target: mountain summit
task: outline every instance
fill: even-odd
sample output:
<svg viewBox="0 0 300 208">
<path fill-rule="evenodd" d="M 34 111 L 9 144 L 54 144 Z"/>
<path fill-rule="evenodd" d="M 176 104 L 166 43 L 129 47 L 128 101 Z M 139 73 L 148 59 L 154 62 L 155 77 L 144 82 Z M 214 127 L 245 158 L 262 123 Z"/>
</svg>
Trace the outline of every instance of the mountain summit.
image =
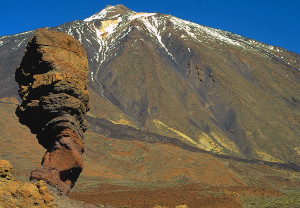
<svg viewBox="0 0 300 208">
<path fill-rule="evenodd" d="M 300 163 L 300 71 L 300 55 L 282 48 L 265 44 L 239 35 L 189 22 L 167 14 L 135 12 L 121 5 L 108 6 L 101 11 L 85 19 L 67 23 L 49 29 L 67 33 L 78 39 L 86 51 L 89 64 L 89 87 L 91 111 L 87 114 L 88 130 L 85 137 L 86 149 L 87 172 L 83 173 L 84 177 L 120 180 L 125 178 L 129 181 L 139 181 L 138 183 L 150 183 L 154 180 L 184 181 L 222 184 L 226 182 L 233 184 L 261 183 L 248 176 L 236 178 L 242 165 L 224 165 L 236 161 L 254 164 L 256 163 L 297 170 Z M 34 30 L 14 35 L 0 37 L 0 96 L 3 115 L 9 115 L 8 101 L 17 96 L 17 86 L 14 80 L 14 71 L 23 56 L 26 45 Z M 213 177 L 217 173 L 205 172 L 208 166 L 217 168 L 227 178 L 218 182 Z M 7 147 L 0 151 L 10 159 L 13 155 Z M 10 122 L 17 122 L 13 116 L 7 121 L 2 118 L 3 126 Z M 6 131 L 4 127 L 0 131 L 2 135 L 17 131 L 13 129 Z M 202 172 L 212 176 L 211 180 L 200 177 Z M 2 140 L 0 147 L 6 147 L 9 140 Z M 18 132 L 26 131 L 18 125 Z M 9 136 L 16 139 L 18 133 Z M 224 169 L 217 167 L 222 163 Z"/>
<path fill-rule="evenodd" d="M 90 17 L 87 18 L 83 21 L 90 21 L 100 19 L 98 20 L 109 18 L 113 18 L 118 17 L 122 15 L 124 15 L 128 13 L 134 13 L 133 11 L 124 6 L 120 4 L 119 5 L 113 6 L 109 5 L 104 8 L 104 9 L 99 12 L 95 14 Z"/>
</svg>

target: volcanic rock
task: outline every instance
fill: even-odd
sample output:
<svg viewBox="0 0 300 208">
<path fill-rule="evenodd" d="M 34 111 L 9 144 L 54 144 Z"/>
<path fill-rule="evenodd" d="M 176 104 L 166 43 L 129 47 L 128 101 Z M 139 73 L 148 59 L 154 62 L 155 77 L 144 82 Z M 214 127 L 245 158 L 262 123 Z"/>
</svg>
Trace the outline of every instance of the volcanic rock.
<svg viewBox="0 0 300 208">
<path fill-rule="evenodd" d="M 13 167 L 8 161 L 4 160 L 0 160 L 0 207 L 34 207 L 32 206 L 41 207 L 55 207 L 53 204 L 53 197 L 50 193 L 46 184 L 43 180 L 32 184 L 27 182 L 23 183 L 13 177 L 12 172 L 13 174 Z"/>
<path fill-rule="evenodd" d="M 88 81 L 88 63 L 85 52 L 80 43 L 71 36 L 64 33 L 43 29 L 38 29 L 28 43 L 24 56 L 15 73 L 15 79 L 19 85 L 19 94 L 23 101 L 16 109 L 16 114 L 19 118 L 20 123 L 26 125 L 37 137 L 38 141 L 47 151 L 43 158 L 41 167 L 31 173 L 31 179 L 44 180 L 66 193 L 73 187 L 83 168 L 82 155 L 84 151 L 83 142 L 83 134 L 86 129 L 86 122 L 84 116 L 89 109 L 89 93 L 87 89 Z"/>
<path fill-rule="evenodd" d="M 0 160 L 0 181 L 9 180 L 13 179 L 12 178 L 13 169 L 11 164 L 8 161 L 4 160 Z"/>
</svg>

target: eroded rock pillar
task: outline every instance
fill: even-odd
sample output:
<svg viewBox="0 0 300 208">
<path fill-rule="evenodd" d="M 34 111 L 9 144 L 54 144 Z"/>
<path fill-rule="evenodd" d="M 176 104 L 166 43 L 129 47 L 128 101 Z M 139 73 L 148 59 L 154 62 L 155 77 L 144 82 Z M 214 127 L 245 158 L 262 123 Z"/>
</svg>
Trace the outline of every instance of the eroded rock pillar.
<svg viewBox="0 0 300 208">
<path fill-rule="evenodd" d="M 83 134 L 86 129 L 86 121 L 84 116 L 89 109 L 89 94 L 87 89 L 88 81 L 88 63 L 85 51 L 79 42 L 71 36 L 64 33 L 43 29 L 38 29 L 28 43 L 24 56 L 20 65 L 16 71 L 15 78 L 19 85 L 19 94 L 23 101 L 16 109 L 16 114 L 19 118 L 20 123 L 24 124 L 30 128 L 31 132 L 37 135 L 38 142 L 47 150 L 43 158 L 41 167 L 32 172 L 31 179 L 44 180 L 66 193 L 73 187 L 81 172 L 83 167 L 82 154 L 84 152 L 83 141 Z"/>
</svg>

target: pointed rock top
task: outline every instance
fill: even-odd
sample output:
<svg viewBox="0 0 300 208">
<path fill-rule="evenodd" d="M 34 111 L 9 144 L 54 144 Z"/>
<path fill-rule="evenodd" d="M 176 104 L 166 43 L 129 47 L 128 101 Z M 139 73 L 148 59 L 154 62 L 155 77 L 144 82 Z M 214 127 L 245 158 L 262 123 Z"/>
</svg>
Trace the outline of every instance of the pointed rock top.
<svg viewBox="0 0 300 208">
<path fill-rule="evenodd" d="M 84 21 L 90 21 L 98 19 L 102 19 L 112 17 L 116 17 L 123 14 L 128 13 L 134 12 L 123 5 L 121 4 L 119 4 L 114 6 L 110 5 L 106 6 L 104 9 L 88 18 L 84 19 Z"/>
<path fill-rule="evenodd" d="M 110 5 L 106 6 L 112 8 L 112 10 L 115 10 L 128 12 L 132 12 L 132 10 L 121 4 L 116 5 L 114 6 Z"/>
</svg>

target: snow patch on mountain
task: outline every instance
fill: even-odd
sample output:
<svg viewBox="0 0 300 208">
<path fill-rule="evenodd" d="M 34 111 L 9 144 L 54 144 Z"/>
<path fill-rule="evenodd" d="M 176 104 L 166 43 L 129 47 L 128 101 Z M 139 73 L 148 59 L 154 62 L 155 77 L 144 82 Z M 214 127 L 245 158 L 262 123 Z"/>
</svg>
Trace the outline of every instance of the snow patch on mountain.
<svg viewBox="0 0 300 208">
<path fill-rule="evenodd" d="M 100 31 L 102 38 L 105 38 L 114 32 L 115 29 L 122 20 L 122 19 L 120 16 L 118 19 L 114 20 L 106 20 L 101 22 L 102 27 L 101 25 Z"/>
<path fill-rule="evenodd" d="M 91 76 L 91 79 L 94 83 L 93 71 L 90 72 Z"/>
<path fill-rule="evenodd" d="M 106 14 L 114 8 L 114 6 L 107 6 L 107 7 L 98 13 L 95 14 L 90 17 L 87 18 L 82 21 L 88 22 L 93 20 L 102 19 L 108 15 Z"/>
<path fill-rule="evenodd" d="M 29 31 L 28 31 L 16 34 L 12 35 L 12 36 L 16 37 L 28 34 L 28 33 L 32 33 L 35 31 L 33 30 Z"/>
<path fill-rule="evenodd" d="M 125 37 L 131 32 L 133 27 L 123 27 L 120 31 L 120 27 L 117 27 L 119 22 L 121 22 L 123 18 L 119 18 L 117 23 L 115 24 L 113 30 L 109 27 L 107 27 L 111 29 L 109 29 L 105 31 L 110 32 L 109 35 L 103 35 L 103 30 L 100 29 L 94 26 L 94 30 L 96 34 L 94 38 L 98 43 L 99 44 L 99 48 L 96 52 L 94 58 L 98 66 L 95 70 L 93 74 L 93 78 L 92 81 L 96 80 L 98 74 L 101 69 L 102 64 L 107 61 L 108 57 L 117 55 L 116 53 L 112 55 L 112 51 L 117 51 L 118 47 L 120 47 L 120 41 Z M 118 30 L 115 29 L 119 28 Z"/>
<path fill-rule="evenodd" d="M 25 39 L 20 39 L 22 40 L 18 43 L 17 47 L 20 47 L 23 43 L 25 45 L 27 43 Z"/>
<path fill-rule="evenodd" d="M 194 23 L 180 19 L 175 17 L 171 17 L 170 20 L 174 25 L 174 29 L 178 28 L 182 30 L 188 35 L 194 39 L 194 40 L 199 41 L 200 37 L 199 35 L 202 34 L 201 37 L 205 36 L 212 40 L 219 40 L 226 43 L 244 48 L 245 47 L 238 42 L 234 40 L 229 38 L 224 34 L 221 33 L 224 31 L 212 28 L 211 28 Z"/>
<path fill-rule="evenodd" d="M 76 29 L 76 31 L 78 35 L 78 39 L 81 44 L 82 44 L 82 36 L 79 30 L 80 29 Z"/>
<path fill-rule="evenodd" d="M 149 20 L 151 18 L 143 18 L 139 20 L 142 21 L 151 35 L 157 38 L 158 41 L 162 48 L 164 48 L 168 55 L 177 63 L 174 57 L 173 56 L 169 51 L 165 45 L 162 41 L 162 38 L 158 29 L 159 23 L 158 19 L 153 17 L 151 19 L 154 24 L 151 24 Z"/>
<path fill-rule="evenodd" d="M 175 17 L 170 17 L 169 20 L 173 23 L 174 27 L 174 29 L 180 29 L 184 32 L 189 36 L 191 37 L 198 42 L 199 42 L 199 38 L 195 35 L 195 27 L 199 26 L 198 25 L 194 23 L 186 21 L 183 20 Z"/>
<path fill-rule="evenodd" d="M 219 30 L 211 28 L 206 27 L 199 25 L 199 27 L 209 35 L 215 38 L 216 39 L 217 39 L 232 45 L 243 47 L 240 43 L 223 35 L 221 31 L 222 30 Z"/>
<path fill-rule="evenodd" d="M 157 14 L 155 13 L 146 13 L 140 12 L 142 13 L 135 13 L 130 16 L 129 19 L 131 21 L 138 18 L 143 17 L 147 17 L 152 16 Z"/>
<path fill-rule="evenodd" d="M 99 49 L 97 53 L 96 54 L 96 58 L 95 58 L 97 62 L 101 62 L 99 64 L 100 66 L 103 61 L 104 61 L 105 55 L 106 50 L 105 49 L 107 44 L 106 41 L 103 41 L 103 37 L 102 36 L 103 34 L 101 30 L 96 28 L 95 27 L 96 36 L 96 40 L 99 44 Z"/>
</svg>

